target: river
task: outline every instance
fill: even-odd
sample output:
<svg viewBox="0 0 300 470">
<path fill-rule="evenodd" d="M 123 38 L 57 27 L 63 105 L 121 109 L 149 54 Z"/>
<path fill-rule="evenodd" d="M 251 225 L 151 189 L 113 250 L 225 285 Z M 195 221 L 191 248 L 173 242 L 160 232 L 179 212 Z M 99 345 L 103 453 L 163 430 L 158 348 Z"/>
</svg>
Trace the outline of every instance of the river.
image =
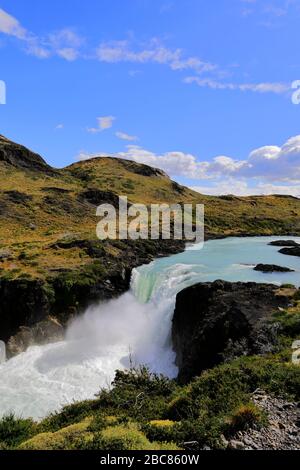
<svg viewBox="0 0 300 470">
<path fill-rule="evenodd" d="M 109 387 L 116 369 L 124 369 L 131 365 L 147 364 L 154 371 L 175 377 L 177 373 L 174 354 L 171 344 L 171 322 L 174 309 L 176 294 L 185 287 L 195 283 L 215 280 L 268 282 L 276 284 L 291 283 L 300 286 L 300 258 L 278 254 L 279 247 L 268 246 L 269 241 L 288 238 L 300 242 L 300 237 L 248 237 L 246 238 L 230 238 L 207 241 L 202 249 L 196 245 L 189 247 L 182 253 L 165 258 L 158 259 L 133 271 L 130 291 L 116 299 L 88 308 L 84 314 L 73 322 L 68 329 L 64 341 L 43 346 L 33 346 L 23 353 L 0 365 L 0 416 L 12 412 L 19 416 L 40 419 L 67 404 L 80 400 L 91 398 L 103 387 Z M 259 263 L 276 264 L 292 268 L 296 272 L 264 274 L 253 270 L 254 265 Z"/>
</svg>

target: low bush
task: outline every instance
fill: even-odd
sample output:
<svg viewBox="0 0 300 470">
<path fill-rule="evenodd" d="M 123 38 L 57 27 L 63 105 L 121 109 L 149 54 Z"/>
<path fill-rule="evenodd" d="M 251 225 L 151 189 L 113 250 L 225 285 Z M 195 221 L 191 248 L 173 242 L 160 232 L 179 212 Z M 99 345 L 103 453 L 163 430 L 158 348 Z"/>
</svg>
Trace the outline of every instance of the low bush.
<svg viewBox="0 0 300 470">
<path fill-rule="evenodd" d="M 0 444 L 2 448 L 12 448 L 16 447 L 23 441 L 30 438 L 36 431 L 36 424 L 30 419 L 23 419 L 15 417 L 12 413 L 8 415 L 3 417 L 0 421 Z"/>
<path fill-rule="evenodd" d="M 232 435 L 239 431 L 243 431 L 254 426 L 259 427 L 267 423 L 266 417 L 262 411 L 253 403 L 247 403 L 249 404 L 239 406 L 228 418 L 226 428 L 226 434 Z"/>
</svg>

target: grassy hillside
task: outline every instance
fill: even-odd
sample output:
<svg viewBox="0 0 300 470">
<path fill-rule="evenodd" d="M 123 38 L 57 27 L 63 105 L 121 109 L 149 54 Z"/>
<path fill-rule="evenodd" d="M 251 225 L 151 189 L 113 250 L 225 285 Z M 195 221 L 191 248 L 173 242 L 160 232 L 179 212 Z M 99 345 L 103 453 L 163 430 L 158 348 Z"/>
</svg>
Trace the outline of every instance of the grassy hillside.
<svg viewBox="0 0 300 470">
<path fill-rule="evenodd" d="M 81 239 L 96 239 L 95 230 L 97 220 L 95 216 L 96 205 L 106 200 L 106 195 L 101 192 L 108 191 L 108 200 L 113 200 L 116 195 L 126 195 L 131 202 L 153 203 L 196 202 L 205 204 L 207 236 L 214 236 L 234 234 L 300 234 L 300 200 L 287 196 L 242 197 L 227 196 L 219 197 L 205 196 L 183 187 L 172 181 L 162 171 L 121 159 L 103 157 L 76 163 L 61 170 L 53 170 L 39 157 L 26 149 L 0 137 L 0 250 L 11 252 L 9 257 L 2 256 L 1 270 L 26 273 L 38 277 L 46 275 L 54 269 L 67 268 L 73 269 L 91 262 L 91 258 L 80 248 L 75 247 L 62 251 L 52 247 L 58 240 Z M 108 248 L 112 255 L 120 256 L 119 251 Z"/>
</svg>

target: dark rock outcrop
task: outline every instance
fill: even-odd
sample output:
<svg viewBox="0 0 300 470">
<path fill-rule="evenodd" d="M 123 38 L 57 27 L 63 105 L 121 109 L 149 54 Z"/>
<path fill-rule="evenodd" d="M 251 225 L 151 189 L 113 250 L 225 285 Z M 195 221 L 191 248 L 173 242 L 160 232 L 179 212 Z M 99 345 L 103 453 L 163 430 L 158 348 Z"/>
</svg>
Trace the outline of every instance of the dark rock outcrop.
<svg viewBox="0 0 300 470">
<path fill-rule="evenodd" d="M 275 285 L 250 283 L 232 283 L 218 280 L 214 282 L 200 283 L 182 290 L 177 296 L 172 328 L 173 347 L 176 353 L 176 362 L 179 368 L 179 380 L 184 383 L 203 371 L 220 363 L 241 355 L 256 354 L 263 354 L 273 350 L 277 340 L 277 325 L 268 321 L 276 310 L 280 307 L 285 308 L 289 303 L 289 298 L 280 291 Z"/>
<path fill-rule="evenodd" d="M 287 255 L 300 257 L 300 245 L 298 246 L 297 246 L 289 248 L 282 248 L 280 251 L 279 249 L 279 253 Z"/>
<path fill-rule="evenodd" d="M 276 265 L 263 264 L 259 264 L 254 267 L 255 272 L 256 271 L 259 271 L 264 273 L 281 272 L 294 272 L 294 270 L 289 268 Z"/>
<path fill-rule="evenodd" d="M 300 246 L 298 243 L 293 240 L 276 240 L 278 241 L 273 241 L 268 244 L 272 246 L 283 247 L 293 247 Z"/>
<path fill-rule="evenodd" d="M 42 171 L 49 174 L 49 173 L 54 174 L 57 172 L 49 166 L 43 159 L 41 156 L 31 151 L 25 147 L 21 145 L 15 143 L 4 137 L 0 135 L 0 160 L 8 164 L 18 168 L 27 169 L 37 171 Z"/>
<path fill-rule="evenodd" d="M 139 175 L 151 177 L 156 176 L 161 177 L 165 177 L 169 178 L 169 177 L 163 170 L 147 165 L 141 165 L 135 162 L 128 160 L 118 158 L 117 160 L 124 166 L 127 170 Z"/>
<path fill-rule="evenodd" d="M 8 279 L 2 278 L 0 281 L 0 296 L 1 300 L 0 313 L 0 340 L 7 341 L 11 335 L 15 334 L 21 325 L 30 326 L 42 320 L 49 315 L 51 302 L 50 293 L 46 289 L 43 281 L 35 279 Z"/>
<path fill-rule="evenodd" d="M 114 206 L 115 207 L 119 207 L 119 196 L 115 193 L 111 191 L 105 191 L 94 188 L 91 188 L 79 194 L 79 199 L 84 200 L 94 205 L 106 204 L 110 204 Z"/>
<path fill-rule="evenodd" d="M 5 191 L 4 194 L 8 197 L 9 201 L 10 201 L 16 204 L 25 204 L 31 201 L 32 201 L 32 196 L 26 194 L 16 190 L 12 190 L 10 191 Z"/>
</svg>

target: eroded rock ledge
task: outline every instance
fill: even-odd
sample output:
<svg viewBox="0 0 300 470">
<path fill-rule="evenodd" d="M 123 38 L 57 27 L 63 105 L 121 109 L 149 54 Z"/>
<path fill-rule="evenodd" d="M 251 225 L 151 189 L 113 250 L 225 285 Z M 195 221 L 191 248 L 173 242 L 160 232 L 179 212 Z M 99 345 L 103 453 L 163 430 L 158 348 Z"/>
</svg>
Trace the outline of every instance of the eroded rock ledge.
<svg viewBox="0 0 300 470">
<path fill-rule="evenodd" d="M 183 290 L 177 296 L 172 328 L 172 336 L 174 349 L 176 353 L 176 361 L 179 368 L 179 381 L 185 382 L 198 375 L 205 369 L 211 368 L 220 363 L 242 355 L 257 354 L 263 354 L 273 351 L 277 341 L 277 334 L 278 324 L 269 321 L 278 309 L 288 307 L 293 289 L 285 290 L 269 284 L 243 283 L 232 283 L 218 280 L 214 282 L 199 283 Z"/>
</svg>

